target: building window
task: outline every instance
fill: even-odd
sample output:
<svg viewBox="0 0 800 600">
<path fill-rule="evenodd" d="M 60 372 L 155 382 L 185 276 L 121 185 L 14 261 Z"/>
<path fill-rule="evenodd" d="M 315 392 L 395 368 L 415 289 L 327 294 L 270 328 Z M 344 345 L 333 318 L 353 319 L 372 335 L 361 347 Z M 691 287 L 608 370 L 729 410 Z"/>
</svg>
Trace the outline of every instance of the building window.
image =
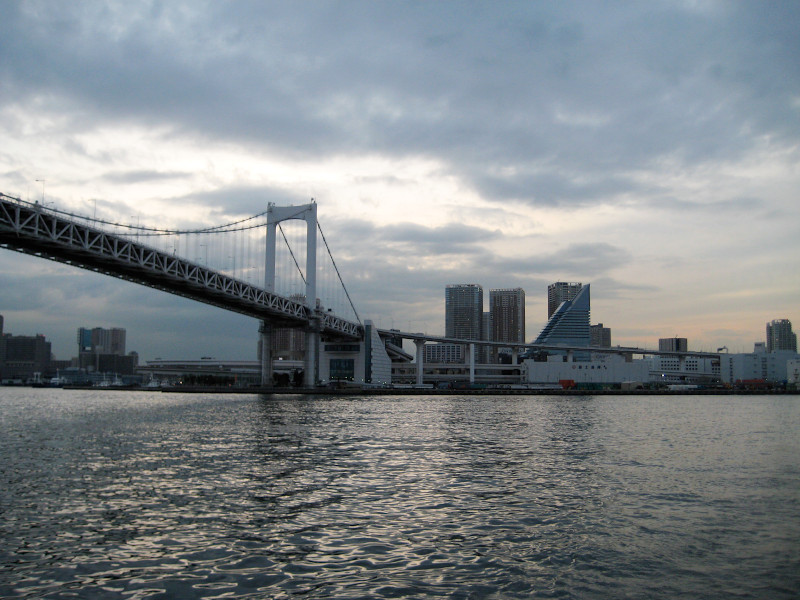
<svg viewBox="0 0 800 600">
<path fill-rule="evenodd" d="M 354 359 L 330 359 L 329 367 L 331 380 L 348 380 L 352 381 L 354 379 L 355 371 L 354 367 L 355 363 Z"/>
<path fill-rule="evenodd" d="M 357 344 L 325 344 L 325 352 L 359 352 L 361 347 Z"/>
</svg>

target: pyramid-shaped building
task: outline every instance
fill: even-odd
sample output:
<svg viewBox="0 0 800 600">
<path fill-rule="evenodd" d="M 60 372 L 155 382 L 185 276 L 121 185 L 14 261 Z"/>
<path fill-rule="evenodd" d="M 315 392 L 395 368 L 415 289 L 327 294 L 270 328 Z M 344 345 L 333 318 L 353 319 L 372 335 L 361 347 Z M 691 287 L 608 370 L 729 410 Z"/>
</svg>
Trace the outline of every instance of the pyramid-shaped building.
<svg viewBox="0 0 800 600">
<path fill-rule="evenodd" d="M 539 344 L 576 346 L 580 347 L 584 346 L 588 347 L 591 343 L 590 326 L 590 284 L 584 285 L 573 299 L 562 302 L 552 315 L 534 343 Z"/>
</svg>

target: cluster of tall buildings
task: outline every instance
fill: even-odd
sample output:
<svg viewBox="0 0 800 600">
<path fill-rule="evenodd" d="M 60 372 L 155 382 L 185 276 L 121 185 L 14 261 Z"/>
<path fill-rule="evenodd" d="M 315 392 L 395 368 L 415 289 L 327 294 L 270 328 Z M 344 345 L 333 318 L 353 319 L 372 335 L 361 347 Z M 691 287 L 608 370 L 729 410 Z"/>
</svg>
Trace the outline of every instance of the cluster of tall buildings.
<svg viewBox="0 0 800 600">
<path fill-rule="evenodd" d="M 522 288 L 506 289 L 490 289 L 489 294 L 489 310 L 484 313 L 484 294 L 483 287 L 477 284 L 456 284 L 445 286 L 445 336 L 456 339 L 524 343 L 525 329 L 525 293 Z"/>
<path fill-rule="evenodd" d="M 800 358 L 797 354 L 797 338 L 788 319 L 775 319 L 766 324 L 766 342 L 757 342 L 753 352 L 748 354 L 715 353 L 691 353 L 685 337 L 660 338 L 657 353 L 645 360 L 633 360 L 633 353 L 625 349 L 602 351 L 611 347 L 611 330 L 601 324 L 591 325 L 590 285 L 576 282 L 555 282 L 547 288 L 547 322 L 532 343 L 545 347 L 516 357 L 516 347 L 526 343 L 526 296 L 523 288 L 489 289 L 487 302 L 481 284 L 448 284 L 445 289 L 445 337 L 454 341 L 447 343 L 427 343 L 421 346 L 424 362 L 439 370 L 437 377 L 459 376 L 456 364 L 473 366 L 467 342 L 475 342 L 475 363 L 484 364 L 479 375 L 505 377 L 516 373 L 530 384 L 570 381 L 601 384 L 642 381 L 666 383 L 707 382 L 800 381 Z M 25 382 L 37 375 L 52 377 L 58 370 L 84 374 L 90 379 L 104 374 L 133 375 L 138 365 L 136 352 L 126 353 L 126 330 L 121 328 L 78 328 L 77 333 L 78 356 L 66 361 L 57 361 L 52 357 L 50 343 L 44 335 L 18 336 L 5 333 L 0 314 L 0 377 L 4 381 Z M 359 373 L 365 382 L 391 381 L 394 355 L 380 363 L 365 361 L 358 344 L 327 343 L 321 348 L 320 379 L 354 379 Z M 285 361 L 300 361 L 305 354 L 305 338 L 301 330 L 276 328 L 272 337 L 273 357 Z M 368 339 L 364 344 L 365 352 L 372 352 L 384 343 L 368 321 L 365 325 Z M 401 356 L 399 362 L 412 360 L 402 349 L 403 339 L 389 339 L 384 347 Z M 520 366 L 516 370 L 505 367 L 512 362 Z M 378 366 L 383 375 L 376 376 Z"/>
<path fill-rule="evenodd" d="M 789 319 L 776 319 L 766 323 L 766 342 L 755 342 L 754 347 L 754 353 L 797 352 L 797 336 L 792 330 L 792 325 Z M 659 351 L 672 352 L 688 352 L 688 342 L 687 338 L 679 337 L 671 338 L 659 338 Z"/>
<path fill-rule="evenodd" d="M 41 333 L 34 336 L 15 336 L 4 332 L 4 318 L 0 314 L 0 380 L 26 380 L 32 377 L 34 373 L 43 373 L 49 369 L 51 361 L 51 345 Z"/>
<path fill-rule="evenodd" d="M 126 347 L 126 330 L 122 328 L 115 328 L 107 329 L 98 327 L 90 329 L 82 327 L 78 329 L 77 338 L 79 353 L 96 354 L 107 354 L 124 355 Z"/>
<path fill-rule="evenodd" d="M 452 284 L 445 287 L 445 337 L 464 340 L 524 343 L 525 331 L 525 291 L 521 288 L 489 290 L 489 310 L 485 312 L 484 289 L 480 284 Z M 464 347 L 458 344 L 436 344 L 426 346 L 426 360 L 433 362 L 464 362 Z M 478 359 L 484 362 L 496 362 L 499 354 L 495 351 L 481 350 L 482 355 Z"/>
<path fill-rule="evenodd" d="M 502 289 L 489 289 L 488 312 L 485 308 L 484 289 L 480 284 L 448 284 L 445 289 L 445 337 L 463 340 L 506 342 L 510 344 L 525 344 L 526 317 L 525 308 L 525 292 L 522 288 Z M 575 282 L 557 282 L 548 286 L 548 322 L 535 341 L 542 344 L 560 344 L 581 346 L 611 347 L 611 331 L 601 323 L 590 326 L 590 286 Z M 464 347 L 457 344 L 429 344 L 425 350 L 425 360 L 432 362 L 462 362 L 464 358 Z M 494 347 L 490 349 L 479 349 L 478 362 L 498 362 L 505 353 L 502 348 Z"/>
<path fill-rule="evenodd" d="M 50 343 L 42 333 L 31 336 L 12 335 L 3 331 L 4 323 L 3 316 L 0 314 L 0 381 L 25 382 L 32 380 L 51 378 L 71 370 L 86 373 L 104 373 L 116 375 L 132 375 L 138 364 L 138 355 L 134 352 L 126 353 L 126 330 L 121 328 L 79 328 L 77 332 L 78 355 L 69 360 L 56 360 L 52 355 Z"/>
<path fill-rule="evenodd" d="M 648 372 L 673 374 L 663 380 L 672 383 L 694 377 L 700 380 L 718 378 L 729 382 L 752 379 L 777 380 L 786 379 L 786 364 L 798 350 L 796 336 L 788 319 L 776 319 L 766 324 L 766 342 L 756 343 L 754 354 L 710 356 L 685 356 L 689 351 L 687 337 L 660 338 L 657 344 L 660 354 L 645 361 L 633 361 L 630 355 L 618 356 L 604 355 L 596 349 L 611 348 L 611 330 L 600 323 L 590 324 L 591 310 L 590 285 L 577 282 L 556 282 L 549 285 L 547 291 L 547 322 L 532 343 L 543 345 L 547 350 L 531 350 L 522 357 L 534 360 L 529 366 L 530 377 L 545 378 L 558 371 L 558 377 L 570 379 L 582 375 L 588 380 L 601 375 L 611 377 L 649 377 Z M 445 287 L 445 337 L 457 340 L 507 342 L 511 345 L 525 343 L 525 294 L 522 288 L 489 290 L 489 310 L 485 311 L 484 289 L 478 284 L 454 284 Z M 424 348 L 425 363 L 451 364 L 468 362 L 468 347 L 461 343 L 428 343 Z M 509 352 L 477 344 L 475 362 L 480 363 L 509 362 Z M 574 350 L 560 350 L 557 346 L 569 346 Z M 587 352 L 573 349 L 587 347 Z"/>
<path fill-rule="evenodd" d="M 445 336 L 456 339 L 525 343 L 525 293 L 522 288 L 506 289 L 493 289 L 489 291 L 489 310 L 484 313 L 484 290 L 479 284 L 453 284 L 445 287 Z M 551 340 L 569 338 L 579 341 L 576 345 L 591 345 L 592 339 L 597 339 L 599 346 L 610 345 L 610 329 L 599 324 L 594 326 L 589 325 L 590 311 L 590 286 L 577 282 L 557 282 L 548 286 L 548 322 L 537 340 L 548 344 Z M 569 343 L 567 340 L 551 343 Z"/>
<path fill-rule="evenodd" d="M 76 367 L 90 372 L 111 373 L 122 375 L 132 375 L 138 363 L 138 356 L 134 351 L 126 355 L 126 330 L 122 328 L 88 328 L 80 327 L 77 332 L 78 354 Z"/>
</svg>

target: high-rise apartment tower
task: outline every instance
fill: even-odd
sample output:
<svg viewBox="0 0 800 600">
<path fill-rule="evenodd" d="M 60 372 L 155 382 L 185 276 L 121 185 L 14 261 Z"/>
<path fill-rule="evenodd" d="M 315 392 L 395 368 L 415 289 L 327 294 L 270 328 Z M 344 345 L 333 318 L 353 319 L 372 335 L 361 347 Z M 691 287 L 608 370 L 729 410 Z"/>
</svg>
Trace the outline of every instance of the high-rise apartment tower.
<svg viewBox="0 0 800 600">
<path fill-rule="evenodd" d="M 123 328 L 115 328 L 107 329 L 98 327 L 91 329 L 81 327 L 78 330 L 77 339 L 79 348 L 79 352 L 88 352 L 96 354 L 104 354 L 125 355 L 126 345 L 126 330 Z"/>
<path fill-rule="evenodd" d="M 787 319 L 777 319 L 767 323 L 766 328 L 767 342 L 766 347 L 768 352 L 772 352 L 784 350 L 797 352 L 797 336 L 792 330 L 791 322 Z"/>
<path fill-rule="evenodd" d="M 445 333 L 446 337 L 470 340 L 482 340 L 483 308 L 483 287 L 477 284 L 454 284 L 446 286 L 445 295 Z"/>
<path fill-rule="evenodd" d="M 659 338 L 659 351 L 670 352 L 687 352 L 688 346 L 687 338 L 673 337 L 675 338 Z"/>
<path fill-rule="evenodd" d="M 603 326 L 603 323 L 599 323 L 595 325 L 590 325 L 590 330 L 591 346 L 609 348 L 611 347 L 611 329 Z"/>
<path fill-rule="evenodd" d="M 521 288 L 513 289 L 496 289 L 490 290 L 490 307 L 492 334 L 490 340 L 500 342 L 525 343 L 525 291 Z"/>
</svg>

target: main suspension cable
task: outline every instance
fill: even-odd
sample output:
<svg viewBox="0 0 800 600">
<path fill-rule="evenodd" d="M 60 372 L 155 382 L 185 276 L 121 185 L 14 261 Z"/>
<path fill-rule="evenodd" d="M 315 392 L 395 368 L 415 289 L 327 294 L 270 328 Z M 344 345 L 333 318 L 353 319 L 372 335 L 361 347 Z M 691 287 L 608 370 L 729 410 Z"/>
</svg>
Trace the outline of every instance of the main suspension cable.
<svg viewBox="0 0 800 600">
<path fill-rule="evenodd" d="M 304 284 L 307 285 L 307 281 L 297 260 L 295 256 L 287 238 L 279 222 L 278 224 L 278 228 L 280 231 L 292 258 L 300 275 L 302 279 Z"/>
<path fill-rule="evenodd" d="M 359 324 L 362 325 L 360 318 L 342 278 L 331 252 L 324 234 L 318 221 L 316 222 L 327 251 L 337 275 L 355 316 Z"/>
<path fill-rule="evenodd" d="M 182 230 L 176 229 L 167 229 L 136 225 L 100 219 L 49 207 L 41 206 L 44 210 L 101 225 L 117 227 L 139 232 L 138 235 L 145 237 L 152 236 L 210 233 L 224 233 L 238 231 L 243 231 L 265 227 L 267 223 L 260 223 L 248 226 L 236 227 L 238 225 L 254 220 L 267 214 L 268 210 L 248 217 L 220 225 L 204 228 Z"/>
<path fill-rule="evenodd" d="M 182 230 L 178 229 L 165 229 L 121 223 L 87 216 L 41 205 L 37 202 L 32 203 L 0 193 L 1 197 L 9 198 L 19 203 L 34 206 L 40 206 L 43 210 L 96 224 L 126 229 L 137 232 L 137 236 L 145 237 L 190 234 L 210 234 L 252 230 L 268 226 L 268 221 L 250 225 L 242 225 L 270 213 L 268 209 L 257 214 L 221 225 L 204 228 Z M 318 220 L 317 226 L 339 281 L 356 318 L 358 322 L 362 324 L 359 316 L 331 252 L 329 245 Z M 280 231 L 303 282 L 307 285 L 306 279 L 283 230 L 278 221 L 277 225 Z M 245 262 L 250 263 L 250 241 L 248 237 Z M 297 213 L 282 220 L 289 220 L 302 213 L 306 209 L 301 209 Z M 173 250 L 177 250 L 178 239 Z"/>
</svg>

